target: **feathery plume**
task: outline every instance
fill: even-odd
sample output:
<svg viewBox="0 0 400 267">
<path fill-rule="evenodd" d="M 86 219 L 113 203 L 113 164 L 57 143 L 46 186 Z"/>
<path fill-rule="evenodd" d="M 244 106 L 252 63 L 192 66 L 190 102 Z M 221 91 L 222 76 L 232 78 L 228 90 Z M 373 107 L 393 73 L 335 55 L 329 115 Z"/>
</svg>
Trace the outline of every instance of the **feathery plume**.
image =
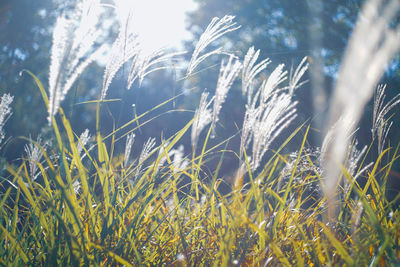
<svg viewBox="0 0 400 267">
<path fill-rule="evenodd" d="M 261 100 L 262 102 L 266 102 L 271 95 L 278 93 L 277 89 L 280 84 L 287 79 L 287 71 L 284 71 L 284 64 L 279 64 L 270 75 L 267 80 L 263 81 L 262 85 L 261 86 Z"/>
<path fill-rule="evenodd" d="M 132 146 L 134 142 L 135 134 L 133 133 L 131 133 L 127 135 L 125 147 L 124 158 L 124 165 L 125 167 L 129 165 L 128 164 L 130 157 Z"/>
<path fill-rule="evenodd" d="M 192 125 L 191 134 L 191 140 L 192 146 L 195 150 L 198 140 L 199 136 L 201 132 L 204 128 L 206 126 L 211 122 L 212 118 L 212 114 L 210 109 L 208 108 L 213 100 L 213 99 L 208 102 L 207 103 L 207 98 L 209 94 L 208 92 L 203 92 L 201 96 L 200 103 L 198 109 L 196 109 L 195 114 L 195 118 Z"/>
<path fill-rule="evenodd" d="M 297 101 L 292 101 L 290 95 L 286 94 L 272 96 L 268 103 L 260 105 L 261 111 L 257 114 L 258 116 L 254 123 L 252 131 L 252 151 L 251 166 L 253 170 L 256 170 L 260 164 L 263 156 L 268 149 L 270 145 L 275 139 L 296 117 L 296 109 Z"/>
<path fill-rule="evenodd" d="M 288 87 L 289 93 L 292 97 L 293 95 L 295 90 L 305 84 L 308 81 L 304 81 L 300 83 L 299 82 L 302 77 L 307 70 L 309 66 L 309 64 L 307 61 L 307 57 L 308 59 L 307 55 L 306 58 L 305 56 L 297 67 L 295 71 L 293 73 L 293 69 L 291 68 L 289 79 L 289 85 Z"/>
<path fill-rule="evenodd" d="M 358 173 L 356 173 L 357 169 L 358 168 L 363 157 L 367 151 L 368 146 L 364 146 L 361 151 L 357 149 L 358 142 L 359 141 L 355 140 L 350 149 L 350 152 L 348 153 L 348 157 L 345 165 L 348 172 L 353 179 L 356 179 L 365 169 L 365 168 Z M 344 194 L 348 193 L 350 189 L 351 183 L 349 183 L 347 179 L 344 179 Z M 370 167 L 369 163 L 367 166 Z"/>
<path fill-rule="evenodd" d="M 240 151 L 239 155 L 241 160 L 243 157 L 244 150 L 248 147 L 252 137 L 253 131 L 253 130 L 262 110 L 259 106 L 257 109 L 253 103 L 253 105 L 247 104 L 243 123 L 241 138 Z"/>
<path fill-rule="evenodd" d="M 103 78 L 103 85 L 101 95 L 101 100 L 105 99 L 109 87 L 113 79 L 120 68 L 128 61 L 132 58 L 137 58 L 140 52 L 139 43 L 137 36 L 132 34 L 128 36 L 125 35 L 125 32 L 121 31 L 120 32 L 117 38 L 114 42 L 112 46 L 108 62 L 107 63 Z"/>
<path fill-rule="evenodd" d="M 321 147 L 319 159 L 319 163 L 322 168 L 323 172 L 322 173 L 325 180 L 321 181 L 323 182 L 322 190 L 325 190 L 327 188 L 336 188 L 337 186 L 338 180 L 330 179 L 332 180 L 326 180 L 326 172 L 332 171 L 327 167 L 338 168 L 338 166 L 334 165 L 330 166 L 324 165 L 328 162 L 332 161 L 331 156 L 332 158 L 331 150 L 333 143 L 334 145 L 336 135 L 338 130 L 347 118 L 341 117 L 336 123 L 332 125 L 325 135 Z M 344 136 L 345 140 L 343 141 L 348 144 L 357 131 L 359 129 L 355 129 L 356 122 L 351 123 L 351 127 L 347 127 Z M 349 159 L 352 153 L 356 151 L 350 152 L 357 147 L 354 147 L 349 146 L 343 149 L 347 150 L 350 149 Z M 352 169 L 350 161 L 347 161 L 347 167 L 350 168 L 349 173 Z M 335 184 L 329 184 L 333 182 Z"/>
<path fill-rule="evenodd" d="M 331 126 L 331 127 L 326 133 L 321 146 L 320 162 L 322 166 L 324 162 L 328 160 L 329 154 L 329 150 L 332 145 L 334 142 L 335 133 L 340 126 L 341 124 L 345 123 L 345 118 L 341 117 L 336 123 Z M 351 138 L 356 133 L 358 129 L 354 129 L 356 124 L 354 121 L 352 124 L 351 122 L 351 127 L 348 127 L 346 132 L 345 133 L 346 142 L 348 142 Z"/>
<path fill-rule="evenodd" d="M 5 124 L 9 118 L 12 114 L 12 109 L 11 111 L 10 104 L 11 104 L 13 100 L 13 96 L 12 96 L 9 94 L 5 94 L 1 97 L 0 106 L 0 144 L 1 142 L 5 136 L 4 131 L 3 129 Z"/>
<path fill-rule="evenodd" d="M 386 97 L 385 93 L 386 85 L 379 85 L 374 96 L 373 114 L 373 118 L 371 131 L 373 139 L 378 138 L 378 154 L 382 154 L 386 141 L 386 139 L 393 122 L 388 123 L 388 119 L 385 118 L 388 113 L 397 105 L 400 103 L 400 94 L 398 94 L 385 104 L 384 103 Z"/>
<path fill-rule="evenodd" d="M 148 55 L 144 55 L 143 52 L 139 51 L 138 55 L 134 58 L 128 78 L 127 89 L 131 89 L 130 88 L 137 78 L 139 82 L 139 87 L 142 84 L 144 77 L 153 72 L 167 68 L 167 66 L 160 65 L 166 62 L 173 59 L 174 57 L 182 55 L 187 52 L 175 52 L 164 54 L 166 53 L 165 48 L 161 48 Z"/>
<path fill-rule="evenodd" d="M 169 142 L 163 141 L 162 140 L 162 144 L 159 149 L 159 158 L 161 155 L 158 166 L 156 166 L 156 170 L 154 171 L 158 172 L 159 168 L 164 165 L 167 160 L 167 155 L 169 159 L 172 159 L 171 163 L 172 167 L 172 172 L 177 173 L 184 170 L 189 164 L 189 160 L 184 156 L 184 147 L 185 146 L 181 145 L 176 149 L 172 149 L 168 151 L 168 153 L 167 154 L 165 149 L 169 144 Z"/>
<path fill-rule="evenodd" d="M 134 176 L 136 181 L 139 176 L 143 167 L 143 165 L 144 161 L 148 158 L 151 153 L 154 146 L 155 146 L 156 142 L 155 138 L 149 138 L 144 144 L 140 155 L 138 161 L 137 168 Z"/>
<path fill-rule="evenodd" d="M 192 55 L 187 71 L 186 75 L 188 76 L 192 74 L 195 68 L 204 60 L 208 57 L 215 54 L 222 54 L 222 48 L 220 47 L 210 52 L 204 54 L 200 56 L 200 53 L 205 50 L 208 45 L 217 39 L 229 32 L 235 31 L 241 27 L 234 22 L 233 23 L 234 16 L 226 15 L 220 19 L 218 17 L 214 17 L 202 35 L 201 35 L 199 40 Z"/>
<path fill-rule="evenodd" d="M 53 42 L 51 52 L 51 60 L 49 74 L 49 88 L 50 96 L 49 100 L 48 119 L 50 125 L 52 118 L 57 112 L 61 102 L 63 101 L 66 95 L 76 80 L 89 64 L 103 52 L 103 46 L 90 53 L 94 42 L 98 37 L 100 32 L 95 28 L 98 22 L 99 0 L 83 0 L 77 7 L 72 17 L 69 19 L 64 15 L 58 18 L 56 24 L 53 34 Z"/>
<path fill-rule="evenodd" d="M 348 171 L 351 176 L 354 176 L 356 173 L 357 168 L 362 158 L 365 154 L 367 150 L 367 148 L 369 147 L 365 146 L 361 150 L 357 149 L 358 142 L 356 139 L 355 141 L 351 148 L 348 158 L 346 162 L 346 167 Z"/>
<path fill-rule="evenodd" d="M 89 133 L 89 129 L 85 129 L 85 131 L 81 133 L 80 138 L 79 136 L 79 141 L 77 145 L 77 150 L 80 155 L 83 149 L 89 141 L 91 137 Z"/>
<path fill-rule="evenodd" d="M 101 100 L 105 99 L 109 87 L 113 79 L 120 68 L 128 61 L 132 58 L 138 57 L 140 50 L 140 44 L 137 36 L 133 30 L 133 15 L 132 8 L 125 5 L 123 1 L 116 1 L 116 12 L 120 27 L 118 36 L 114 42 L 112 46 L 111 51 L 109 55 L 109 59 L 106 66 L 103 78 L 103 84 L 101 96 Z"/>
<path fill-rule="evenodd" d="M 134 13 L 133 6 L 128 2 L 124 0 L 114 0 L 116 16 L 120 26 L 120 33 L 121 31 L 126 33 L 126 36 L 128 36 L 132 33 L 134 33 L 134 22 L 132 18 Z"/>
<path fill-rule="evenodd" d="M 260 53 L 260 50 L 255 51 L 254 46 L 253 46 L 251 47 L 250 47 L 245 57 L 243 62 L 242 81 L 242 94 L 245 95 L 245 94 L 254 81 L 255 77 L 262 71 L 264 70 L 271 61 L 268 58 L 263 60 L 257 64 L 255 65 Z"/>
<path fill-rule="evenodd" d="M 173 169 L 174 173 L 176 173 L 185 169 L 189 164 L 189 160 L 185 157 L 184 156 L 184 147 L 185 146 L 181 145 L 176 149 L 172 150 L 170 154 L 169 152 L 169 155 L 173 155 L 172 166 L 173 164 Z"/>
<path fill-rule="evenodd" d="M 216 123 L 218 122 L 219 118 L 218 118 L 222 105 L 225 101 L 227 94 L 233 83 L 235 79 L 238 75 L 240 71 L 242 66 L 239 60 L 235 60 L 233 64 L 233 56 L 231 55 L 226 65 L 224 65 L 224 61 L 221 62 L 221 66 L 215 95 L 212 116 L 212 127 L 211 138 L 214 138 L 216 133 L 215 131 Z"/>
<path fill-rule="evenodd" d="M 296 118 L 296 108 L 297 102 L 292 100 L 291 95 L 287 93 L 282 93 L 283 90 L 277 90 L 278 86 L 286 79 L 287 71 L 283 70 L 284 65 L 280 64 L 271 74 L 266 81 L 262 83 L 258 91 L 253 94 L 253 90 L 247 90 L 248 98 L 242 130 L 239 158 L 242 159 L 245 150 L 252 142 L 252 153 L 250 158 L 249 156 L 250 165 L 253 171 L 258 168 L 263 156 L 271 144 L 281 132 L 284 129 Z"/>
<path fill-rule="evenodd" d="M 338 166 L 344 162 L 348 145 L 346 134 L 354 129 L 353 123 L 358 122 L 364 107 L 371 97 L 373 93 L 373 89 L 383 73 L 385 66 L 394 55 L 400 48 L 400 27 L 394 28 L 388 26 L 394 19 L 400 9 L 400 2 L 396 0 L 385 1 L 381 0 L 371 0 L 366 2 L 362 10 L 360 18 L 357 23 L 352 35 L 342 64 L 340 69 L 336 87 L 333 95 L 332 102 L 329 114 L 329 125 L 334 125 L 341 116 L 344 119 L 334 132 L 332 144 L 328 149 L 330 155 L 324 163 L 325 175 L 323 186 L 328 202 L 328 219 L 332 221 L 335 217 L 336 208 L 335 203 L 337 182 L 340 175 L 340 169 Z"/>
<path fill-rule="evenodd" d="M 24 150 L 27 155 L 27 157 L 29 164 L 29 172 L 31 180 L 34 181 L 38 177 L 39 173 L 37 173 L 38 165 L 37 165 L 40 161 L 42 159 L 43 155 L 42 141 L 40 137 L 39 136 L 36 143 L 32 142 L 25 146 Z M 46 146 L 46 144 L 43 145 Z"/>
</svg>

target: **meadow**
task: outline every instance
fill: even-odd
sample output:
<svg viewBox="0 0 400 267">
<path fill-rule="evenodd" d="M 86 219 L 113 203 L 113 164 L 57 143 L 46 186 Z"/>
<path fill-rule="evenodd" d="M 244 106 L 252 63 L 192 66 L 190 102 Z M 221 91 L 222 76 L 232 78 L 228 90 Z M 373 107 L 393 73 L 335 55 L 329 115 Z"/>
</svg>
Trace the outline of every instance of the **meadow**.
<svg viewBox="0 0 400 267">
<path fill-rule="evenodd" d="M 60 15 L 54 28 L 48 83 L 43 83 L 30 70 L 21 70 L 21 75 L 32 78 L 32 90 L 39 90 L 48 112 L 48 127 L 52 133 L 52 141 L 26 137 L 25 153 L 13 162 L 2 162 L 0 189 L 0 264 L 5 266 L 40 265 L 76 266 L 80 265 L 141 266 L 393 266 L 400 263 L 400 193 L 392 199 L 387 198 L 388 180 L 392 174 L 392 167 L 399 163 L 399 145 L 386 140 L 391 127 L 398 129 L 397 121 L 392 122 L 393 113 L 400 101 L 400 94 L 389 100 L 385 96 L 386 85 L 378 84 L 387 64 L 400 51 L 400 28 L 389 27 L 400 8 L 398 1 L 369 0 L 365 5 L 350 40 L 342 62 L 332 97 L 320 146 L 310 146 L 309 139 L 311 120 L 296 125 L 297 107 L 296 93 L 307 81 L 305 77 L 310 65 L 308 56 L 289 69 L 282 64 L 271 70 L 269 59 L 259 59 L 260 51 L 250 46 L 243 57 L 211 45 L 224 35 L 233 34 L 240 27 L 232 15 L 212 19 L 191 52 L 176 52 L 163 49 L 145 54 L 131 24 L 131 13 L 117 0 L 112 8 L 119 22 L 119 34 L 110 48 L 96 42 L 102 34 L 99 20 L 102 7 L 99 0 L 83 0 L 70 15 Z M 132 120 L 108 133 L 101 131 L 102 120 L 101 111 L 105 104 L 113 101 L 107 95 L 114 78 L 124 65 L 129 71 L 124 90 L 141 85 L 153 72 L 170 68 L 171 62 L 183 67 L 181 83 L 194 77 L 205 68 L 210 57 L 221 58 L 216 90 L 204 91 L 192 119 L 182 123 L 181 129 L 171 136 L 156 135 L 148 138 L 139 154 L 132 153 L 135 136 L 141 127 L 153 122 L 152 114 L 181 96 L 168 99 L 143 114 L 133 114 Z M 108 56 L 97 99 L 82 104 L 96 106 L 96 132 L 75 133 L 67 114 L 62 109 L 62 102 L 78 78 L 89 65 L 106 51 Z M 241 89 L 245 105 L 242 124 L 236 135 L 240 136 L 240 144 L 235 151 L 226 149 L 229 138 L 219 143 L 210 142 L 218 133 L 221 114 L 229 92 L 235 82 Z M 360 144 L 357 140 L 357 126 L 365 107 L 372 99 L 371 144 Z M 5 93 L 0 100 L 0 135 L 2 146 L 9 141 L 3 128 L 12 113 L 13 96 Z M 220 170 L 226 154 L 234 154 L 237 160 L 236 170 L 229 182 Z M 183 136 L 190 136 L 191 154 L 184 153 L 182 141 Z M 295 151 L 287 154 L 285 148 L 296 140 L 300 140 Z M 216 168 L 210 171 L 206 165 L 210 159 L 217 160 Z M 279 138 L 290 126 L 292 130 L 283 140 Z M 183 54 L 190 54 L 190 61 L 184 63 Z M 115 148 L 122 142 L 125 149 L 121 151 Z"/>
</svg>

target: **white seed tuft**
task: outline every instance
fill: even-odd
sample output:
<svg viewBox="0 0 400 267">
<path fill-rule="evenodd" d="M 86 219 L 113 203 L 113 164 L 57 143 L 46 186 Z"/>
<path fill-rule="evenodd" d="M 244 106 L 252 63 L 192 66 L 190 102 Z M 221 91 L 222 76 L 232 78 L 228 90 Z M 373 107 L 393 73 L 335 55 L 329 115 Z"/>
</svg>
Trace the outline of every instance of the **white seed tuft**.
<svg viewBox="0 0 400 267">
<path fill-rule="evenodd" d="M 127 135 L 125 147 L 124 158 L 124 166 L 127 167 L 130 159 L 131 152 L 132 146 L 134 142 L 135 134 L 133 133 L 131 133 Z"/>
<path fill-rule="evenodd" d="M 206 126 L 211 122 L 212 118 L 212 114 L 210 109 L 208 108 L 211 103 L 213 99 L 208 102 L 207 103 L 207 98 L 209 94 L 208 92 L 203 92 L 201 96 L 201 98 L 200 103 L 198 108 L 195 112 L 195 118 L 192 125 L 191 134 L 191 140 L 192 146 L 195 150 L 198 140 L 199 136 L 201 132 L 204 128 Z"/>
<path fill-rule="evenodd" d="M 224 61 L 221 62 L 221 66 L 215 95 L 212 116 L 212 127 L 211 138 L 214 138 L 216 133 L 215 132 L 216 123 L 218 122 L 219 118 L 218 118 L 222 105 L 225 101 L 227 94 L 233 83 L 235 79 L 238 75 L 240 71 L 242 66 L 238 59 L 234 61 L 233 56 L 230 56 L 228 63 L 224 66 Z"/>
<path fill-rule="evenodd" d="M 200 56 L 200 53 L 204 51 L 208 45 L 217 39 L 229 32 L 237 30 L 240 26 L 233 22 L 234 16 L 226 15 L 220 19 L 218 17 L 214 17 L 202 35 L 201 35 L 199 40 L 192 55 L 187 71 L 187 76 L 191 75 L 196 67 L 204 60 L 208 57 L 215 54 L 219 54 L 223 53 L 222 48 L 220 47 L 216 49 L 206 53 Z"/>
<path fill-rule="evenodd" d="M 105 46 L 101 46 L 93 51 L 93 44 L 98 37 L 100 32 L 96 27 L 99 15 L 99 0 L 82 0 L 74 12 L 71 18 L 68 18 L 64 15 L 58 18 L 53 33 L 53 42 L 51 52 L 51 60 L 49 74 L 49 88 L 50 98 L 49 96 L 48 119 L 50 125 L 52 121 L 52 118 L 58 111 L 59 106 L 74 83 L 87 66 L 103 52 Z"/>
<path fill-rule="evenodd" d="M 268 58 L 263 60 L 257 64 L 255 65 L 260 53 L 260 50 L 255 51 L 254 47 L 252 46 L 248 51 L 245 57 L 243 62 L 242 81 L 242 94 L 245 95 L 248 89 L 253 83 L 255 78 L 259 73 L 265 69 L 270 62 Z"/>
<path fill-rule="evenodd" d="M 0 106 L 0 143 L 4 138 L 5 136 L 4 131 L 3 129 L 5 124 L 9 118 L 12 114 L 12 111 L 10 105 L 11 104 L 13 100 L 13 96 L 12 96 L 9 94 L 5 94 L 1 97 Z"/>
</svg>

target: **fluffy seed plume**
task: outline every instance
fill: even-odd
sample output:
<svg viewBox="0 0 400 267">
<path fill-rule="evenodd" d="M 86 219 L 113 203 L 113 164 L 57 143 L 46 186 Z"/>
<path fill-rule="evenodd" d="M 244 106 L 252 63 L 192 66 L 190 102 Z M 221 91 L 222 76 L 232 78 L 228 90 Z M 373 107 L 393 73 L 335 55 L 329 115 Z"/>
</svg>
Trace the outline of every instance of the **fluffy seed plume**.
<svg viewBox="0 0 400 267">
<path fill-rule="evenodd" d="M 220 19 L 217 17 L 213 18 L 209 25 L 207 27 L 203 34 L 201 35 L 199 40 L 192 55 L 187 71 L 186 75 L 188 76 L 192 74 L 195 68 L 204 60 L 211 55 L 218 54 L 222 53 L 222 48 L 220 47 L 210 52 L 205 53 L 200 56 L 200 53 L 204 51 L 208 45 L 225 34 L 236 30 L 241 27 L 234 22 L 233 23 L 234 16 L 226 15 Z"/>
<path fill-rule="evenodd" d="M 240 152 L 240 159 L 242 159 L 243 158 L 244 150 L 248 147 L 252 137 L 254 127 L 261 111 L 263 111 L 258 106 L 256 109 L 255 105 L 251 105 L 247 104 L 243 124 L 241 137 Z"/>
<path fill-rule="evenodd" d="M 5 94 L 1 97 L 0 106 L 0 144 L 2 140 L 3 140 L 5 136 L 4 131 L 3 129 L 5 124 L 9 118 L 12 114 L 10 106 L 13 100 L 13 96 L 12 96 L 9 94 Z"/>
<path fill-rule="evenodd" d="M 253 170 L 256 170 L 260 164 L 263 156 L 271 144 L 282 131 L 284 129 L 296 118 L 296 108 L 297 102 L 292 100 L 289 94 L 284 94 L 280 95 L 276 95 L 272 96 L 269 102 L 260 106 L 261 111 L 257 113 L 258 117 L 254 120 L 254 124 L 252 126 L 252 151 L 251 166 Z"/>
<path fill-rule="evenodd" d="M 270 75 L 267 80 L 264 80 L 261 86 L 261 100 L 262 102 L 266 102 L 271 95 L 278 93 L 277 89 L 280 84 L 287 79 L 287 71 L 284 71 L 284 64 L 279 64 Z"/>
<path fill-rule="evenodd" d="M 227 94 L 233 83 L 235 79 L 238 75 L 242 67 L 242 66 L 239 60 L 234 60 L 231 55 L 226 65 L 224 65 L 224 61 L 221 62 L 221 66 L 215 95 L 212 116 L 212 130 L 211 137 L 214 138 L 216 133 L 215 131 L 216 123 L 218 122 L 219 118 L 218 118 L 222 105 L 225 101 Z"/>
<path fill-rule="evenodd" d="M 309 63 L 307 61 L 307 57 L 304 57 L 300 63 L 297 67 L 295 71 L 293 73 L 293 69 L 291 68 L 289 79 L 289 87 L 288 85 L 289 94 L 293 96 L 295 90 L 305 84 L 307 81 L 300 82 L 300 80 L 303 76 L 309 67 Z"/>
<path fill-rule="evenodd" d="M 38 165 L 43 156 L 43 152 L 42 141 L 40 137 L 38 137 L 37 142 L 30 142 L 27 146 L 26 144 L 24 149 L 26 154 L 27 154 L 27 158 L 29 162 L 29 171 L 30 177 L 32 181 L 36 180 L 37 177 L 39 173 L 37 173 Z M 45 143 L 44 146 L 46 145 Z"/>
<path fill-rule="evenodd" d="M 386 116 L 394 107 L 400 103 L 400 94 L 398 94 L 390 100 L 385 104 L 384 103 L 386 97 L 385 93 L 386 85 L 379 85 L 374 96 L 373 120 L 372 122 L 373 124 L 371 130 L 373 139 L 378 138 L 378 152 L 380 155 L 383 151 L 386 141 L 386 139 L 393 122 L 389 122 Z"/>
<path fill-rule="evenodd" d="M 248 104 L 247 102 L 242 131 L 240 149 L 240 159 L 243 159 L 244 150 L 252 144 L 252 149 L 249 160 L 253 171 L 259 167 L 263 156 L 268 149 L 270 145 L 276 138 L 297 116 L 295 107 L 298 103 L 292 100 L 291 94 L 283 93 L 283 89 L 279 89 L 280 84 L 287 79 L 287 71 L 283 71 L 284 65 L 280 64 L 275 69 L 268 78 L 262 83 L 257 92 L 253 93 L 253 90 L 247 90 Z"/>
<path fill-rule="evenodd" d="M 66 95 L 76 80 L 89 64 L 103 52 L 103 46 L 102 46 L 91 52 L 94 43 L 100 32 L 95 28 L 98 22 L 99 4 L 99 0 L 83 0 L 77 7 L 72 16 L 68 18 L 64 15 L 58 18 L 56 24 L 53 34 L 53 42 L 51 52 L 51 60 L 49 74 L 49 92 L 50 94 L 48 112 L 49 114 L 48 119 L 50 125 L 52 118 L 57 112 L 61 102 L 63 101 Z"/>
<path fill-rule="evenodd" d="M 80 155 L 83 149 L 89 141 L 91 137 L 89 131 L 89 129 L 85 129 L 85 131 L 81 133 L 80 138 L 79 136 L 79 141 L 77 145 L 77 150 Z M 85 154 L 81 157 L 83 158 L 86 154 Z"/>
<path fill-rule="evenodd" d="M 133 13 L 132 8 L 126 6 L 123 1 L 116 1 L 115 9 L 119 23 L 119 33 L 116 39 L 113 44 L 110 52 L 109 57 L 105 70 L 103 78 L 103 84 L 101 96 L 101 100 L 105 98 L 109 87 L 114 77 L 120 68 L 129 60 L 133 57 L 137 57 L 140 51 L 140 44 L 136 35 L 133 30 Z"/>
<path fill-rule="evenodd" d="M 328 157 L 330 156 L 329 151 L 329 150 L 332 145 L 333 144 L 335 135 L 337 130 L 340 126 L 346 119 L 342 116 L 336 123 L 331 126 L 331 127 L 326 133 L 321 146 L 320 159 L 320 164 L 323 165 L 325 161 L 329 160 Z M 352 122 L 350 127 L 347 128 L 347 132 L 345 132 L 345 134 L 346 142 L 349 142 L 354 135 L 358 129 L 353 130 L 355 127 L 355 122 Z"/>
<path fill-rule="evenodd" d="M 211 100 L 207 103 L 207 98 L 209 94 L 208 92 L 203 92 L 201 96 L 201 98 L 199 106 L 195 113 L 195 117 L 194 121 L 192 125 L 191 134 L 191 139 L 192 147 L 195 148 L 197 144 L 199 136 L 201 132 L 204 128 L 206 126 L 210 123 L 212 119 L 212 115 L 211 111 L 208 107 L 210 106 L 212 100 Z"/>
<path fill-rule="evenodd" d="M 176 173 L 180 171 L 183 171 L 189 164 L 189 160 L 185 157 L 184 156 L 184 147 L 185 146 L 181 145 L 176 149 L 174 149 L 170 151 L 169 155 L 171 156 L 173 155 L 172 165 L 173 167 L 173 172 Z"/>
<path fill-rule="evenodd" d="M 156 71 L 168 68 L 164 65 L 162 65 L 166 62 L 174 59 L 174 57 L 182 55 L 187 52 L 178 52 L 166 53 L 166 48 L 161 48 L 148 55 L 144 55 L 140 50 L 138 55 L 134 58 L 128 78 L 127 89 L 130 89 L 133 83 L 138 79 L 140 87 L 145 76 L 155 71 Z"/>
<path fill-rule="evenodd" d="M 358 142 L 359 141 L 355 140 L 350 149 L 345 165 L 347 170 L 351 177 L 355 179 L 360 175 L 361 175 L 365 168 L 364 169 L 357 172 L 357 168 L 361 165 L 361 161 L 367 151 L 368 146 L 364 146 L 361 150 L 357 149 Z M 344 179 L 344 193 L 346 194 L 348 193 L 350 189 L 351 183 L 349 183 L 347 179 Z M 366 166 L 368 167 L 371 165 L 369 164 Z"/>
<path fill-rule="evenodd" d="M 139 47 L 139 43 L 136 36 L 132 34 L 126 36 L 125 32 L 121 31 L 112 46 L 108 62 L 107 63 L 103 78 L 103 85 L 101 95 L 101 100 L 105 99 L 109 87 L 113 79 L 120 68 L 129 60 L 133 57 L 137 57 L 140 51 Z"/>
<path fill-rule="evenodd" d="M 257 64 L 255 65 L 260 53 L 260 50 L 255 51 L 254 46 L 252 46 L 248 51 L 245 57 L 243 62 L 242 79 L 242 94 L 245 95 L 248 89 L 252 84 L 253 83 L 255 78 L 259 73 L 265 69 L 270 62 L 268 58 L 263 60 Z"/>
<path fill-rule="evenodd" d="M 140 155 L 138 161 L 138 165 L 134 175 L 135 179 L 136 180 L 139 176 L 143 167 L 143 164 L 144 162 L 149 156 L 152 152 L 153 147 L 155 146 L 156 142 L 155 138 L 149 138 L 144 144 Z"/>
<path fill-rule="evenodd" d="M 343 164 L 346 155 L 346 151 L 349 146 L 346 134 L 354 129 L 353 123 L 358 122 L 364 107 L 373 94 L 374 89 L 382 74 L 386 65 L 390 60 L 400 49 L 400 27 L 394 28 L 388 26 L 392 23 L 400 9 L 400 2 L 396 0 L 385 1 L 381 0 L 372 0 L 366 2 L 362 10 L 360 18 L 357 23 L 352 35 L 342 64 L 339 73 L 336 87 L 332 99 L 329 115 L 328 128 L 335 124 L 339 118 L 343 118 L 343 120 L 334 133 L 332 142 L 328 149 L 329 156 L 324 163 L 325 175 L 323 186 L 324 191 L 328 200 L 328 218 L 334 221 L 336 210 L 335 204 L 336 200 L 336 187 L 340 172 L 339 164 Z"/>
<path fill-rule="evenodd" d="M 129 165 L 128 164 L 130 159 L 130 157 L 132 146 L 134 142 L 135 134 L 133 133 L 131 133 L 127 135 L 125 148 L 124 159 L 124 165 L 125 167 Z"/>
</svg>

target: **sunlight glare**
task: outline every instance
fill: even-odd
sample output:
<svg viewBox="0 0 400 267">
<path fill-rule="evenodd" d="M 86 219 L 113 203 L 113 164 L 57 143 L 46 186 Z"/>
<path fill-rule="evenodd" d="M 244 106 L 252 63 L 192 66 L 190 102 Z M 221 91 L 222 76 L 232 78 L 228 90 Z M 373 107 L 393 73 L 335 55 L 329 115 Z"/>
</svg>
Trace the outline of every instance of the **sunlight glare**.
<svg viewBox="0 0 400 267">
<path fill-rule="evenodd" d="M 158 48 L 167 46 L 176 48 L 178 49 L 182 47 L 181 42 L 190 38 L 190 33 L 185 28 L 185 13 L 196 8 L 196 4 L 191 0 L 171 0 L 167 1 L 163 0 L 148 0 L 144 1 L 128 0 L 120 0 L 123 4 L 125 6 L 132 9 L 133 17 L 133 24 L 134 30 L 139 36 L 145 51 L 153 51 Z"/>
</svg>

